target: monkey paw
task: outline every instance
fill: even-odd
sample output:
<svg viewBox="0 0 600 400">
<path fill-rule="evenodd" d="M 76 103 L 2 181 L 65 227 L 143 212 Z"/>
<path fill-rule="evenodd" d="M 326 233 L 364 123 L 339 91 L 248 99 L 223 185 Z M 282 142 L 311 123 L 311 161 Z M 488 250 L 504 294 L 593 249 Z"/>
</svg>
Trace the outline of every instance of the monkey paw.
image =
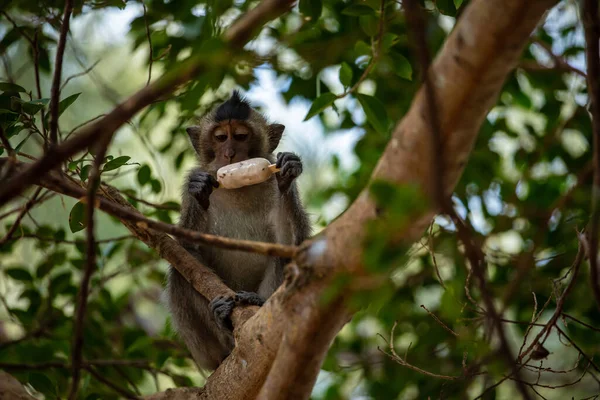
<svg viewBox="0 0 600 400">
<path fill-rule="evenodd" d="M 231 321 L 231 314 L 235 305 L 236 300 L 231 297 L 218 296 L 210 302 L 210 308 L 217 323 L 221 327 L 229 330 L 233 330 L 233 325 Z"/>
<path fill-rule="evenodd" d="M 205 210 L 209 208 L 209 198 L 214 188 L 218 187 L 219 185 L 215 178 L 208 173 L 200 170 L 194 170 L 190 175 L 188 179 L 188 191 L 198 202 Z"/>
<path fill-rule="evenodd" d="M 300 176 L 303 170 L 302 162 L 299 156 L 293 153 L 287 152 L 277 153 L 276 167 L 280 169 L 280 173 L 276 175 L 277 177 L 279 187 L 282 192 L 286 192 L 290 187 L 293 180 Z"/>
<path fill-rule="evenodd" d="M 236 305 L 252 305 L 261 306 L 264 304 L 264 300 L 256 293 L 252 292 L 241 291 L 236 293 L 235 300 Z"/>
</svg>

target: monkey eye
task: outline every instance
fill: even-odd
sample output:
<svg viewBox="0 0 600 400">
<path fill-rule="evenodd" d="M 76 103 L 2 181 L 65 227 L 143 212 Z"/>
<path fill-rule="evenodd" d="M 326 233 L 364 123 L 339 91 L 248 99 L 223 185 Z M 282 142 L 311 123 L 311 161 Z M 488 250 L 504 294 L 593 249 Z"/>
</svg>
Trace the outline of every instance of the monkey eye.
<svg viewBox="0 0 600 400">
<path fill-rule="evenodd" d="M 233 136 L 234 140 L 239 141 L 244 141 L 248 138 L 249 132 L 245 129 L 242 127 L 238 127 L 235 131 Z"/>
<path fill-rule="evenodd" d="M 225 142 L 227 139 L 227 135 L 225 134 L 219 134 L 221 135 L 216 135 L 215 137 L 218 142 Z"/>
</svg>

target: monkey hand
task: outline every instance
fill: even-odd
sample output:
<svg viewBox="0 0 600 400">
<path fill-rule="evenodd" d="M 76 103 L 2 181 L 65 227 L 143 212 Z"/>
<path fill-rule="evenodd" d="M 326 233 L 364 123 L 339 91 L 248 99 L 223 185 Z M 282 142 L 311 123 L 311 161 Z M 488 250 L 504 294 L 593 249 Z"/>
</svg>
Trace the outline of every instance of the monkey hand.
<svg viewBox="0 0 600 400">
<path fill-rule="evenodd" d="M 264 300 L 256 293 L 252 292 L 241 291 L 236 293 L 235 297 L 228 297 L 220 296 L 214 299 L 210 303 L 210 308 L 218 325 L 223 328 L 230 330 L 233 330 L 233 326 L 231 320 L 231 314 L 235 306 L 240 305 L 252 305 L 261 306 L 264 304 Z"/>
<path fill-rule="evenodd" d="M 280 173 L 276 175 L 279 188 L 282 193 L 284 193 L 288 191 L 294 179 L 296 179 L 302 173 L 303 169 L 302 162 L 299 156 L 293 153 L 287 152 L 277 153 L 276 167 L 280 169 Z"/>
<path fill-rule="evenodd" d="M 219 185 L 216 179 L 208 173 L 200 170 L 194 170 L 190 175 L 188 179 L 188 191 L 206 211 L 209 206 L 209 197 L 215 187 L 216 189 Z"/>
</svg>

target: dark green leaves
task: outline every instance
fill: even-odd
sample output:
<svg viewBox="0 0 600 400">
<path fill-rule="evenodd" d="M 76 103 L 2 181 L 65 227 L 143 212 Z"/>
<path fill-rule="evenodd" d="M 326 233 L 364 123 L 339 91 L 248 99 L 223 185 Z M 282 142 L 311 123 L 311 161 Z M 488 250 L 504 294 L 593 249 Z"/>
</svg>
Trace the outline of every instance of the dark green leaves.
<svg viewBox="0 0 600 400">
<path fill-rule="evenodd" d="M 309 17 L 313 20 L 317 20 L 321 16 L 322 10 L 322 0 L 300 0 L 299 5 L 299 9 L 302 14 Z"/>
<path fill-rule="evenodd" d="M 373 14 L 373 9 L 365 5 L 358 4 L 354 4 L 347 7 L 343 10 L 342 9 L 342 14 L 350 16 L 354 16 L 371 15 Z"/>
<path fill-rule="evenodd" d="M 318 114 L 331 105 L 337 97 L 332 93 L 328 92 L 323 94 L 316 99 L 313 103 L 311 107 L 304 120 L 305 121 L 309 120 L 309 119 Z"/>
<path fill-rule="evenodd" d="M 351 86 L 352 82 L 353 72 L 351 67 L 345 62 L 342 62 L 339 74 L 339 78 L 342 84 L 346 87 L 347 87 Z"/>
<path fill-rule="evenodd" d="M 400 77 L 408 80 L 412 80 L 412 68 L 409 61 L 401 54 L 392 51 L 389 55 L 393 63 L 393 68 L 395 73 Z"/>
<path fill-rule="evenodd" d="M 126 156 L 122 156 L 114 159 L 108 162 L 104 165 L 103 172 L 114 170 L 126 164 L 131 158 L 132 157 Z"/>
<path fill-rule="evenodd" d="M 12 83 L 6 82 L 0 82 L 0 91 L 5 92 L 26 92 L 26 90 L 22 87 L 18 85 Z"/>
<path fill-rule="evenodd" d="M 4 273 L 13 279 L 24 282 L 31 282 L 33 281 L 33 277 L 30 272 L 23 268 L 15 267 L 11 268 L 9 268 L 5 270 L 4 269 Z"/>
<path fill-rule="evenodd" d="M 74 103 L 81 94 L 82 93 L 77 93 L 72 95 L 65 98 L 59 102 L 58 111 L 58 115 L 60 116 L 68 107 Z"/>
<path fill-rule="evenodd" d="M 69 217 L 69 225 L 71 232 L 75 233 L 84 229 L 87 225 L 87 221 L 85 217 L 86 211 L 85 212 L 86 206 L 83 202 L 77 202 L 71 210 Z"/>
<path fill-rule="evenodd" d="M 150 181 L 151 177 L 151 171 L 149 166 L 148 165 L 144 165 L 138 170 L 137 177 L 138 181 L 141 186 L 143 186 Z"/>
<path fill-rule="evenodd" d="M 48 104 L 50 99 L 46 98 L 28 101 L 25 101 L 16 97 L 11 97 L 11 106 L 15 109 L 23 112 L 30 115 L 34 115 L 42 109 Z"/>
<path fill-rule="evenodd" d="M 42 393 L 49 398 L 53 396 L 52 395 L 56 396 L 56 385 L 44 374 L 40 372 L 30 372 L 28 378 L 28 382 L 38 391 Z"/>
<path fill-rule="evenodd" d="M 378 133 L 384 134 L 387 133 L 389 125 L 389 120 L 383 104 L 375 97 L 358 93 L 356 96 L 362 107 L 367 117 L 368 121 Z"/>
</svg>

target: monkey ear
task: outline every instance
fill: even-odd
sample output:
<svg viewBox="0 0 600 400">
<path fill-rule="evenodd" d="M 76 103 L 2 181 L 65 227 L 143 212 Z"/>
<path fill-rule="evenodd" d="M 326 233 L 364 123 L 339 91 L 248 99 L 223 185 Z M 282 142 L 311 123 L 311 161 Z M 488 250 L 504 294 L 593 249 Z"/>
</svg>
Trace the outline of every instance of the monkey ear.
<svg viewBox="0 0 600 400">
<path fill-rule="evenodd" d="M 268 133 L 269 141 L 269 152 L 273 152 L 277 147 L 279 143 L 285 128 L 285 126 L 281 124 L 272 124 L 268 126 L 269 131 L 269 135 Z"/>
<path fill-rule="evenodd" d="M 192 126 L 187 128 L 186 129 L 186 133 L 187 132 L 190 138 L 190 140 L 195 151 L 199 150 L 198 149 L 199 140 L 201 131 L 200 127 L 196 126 Z"/>
</svg>

